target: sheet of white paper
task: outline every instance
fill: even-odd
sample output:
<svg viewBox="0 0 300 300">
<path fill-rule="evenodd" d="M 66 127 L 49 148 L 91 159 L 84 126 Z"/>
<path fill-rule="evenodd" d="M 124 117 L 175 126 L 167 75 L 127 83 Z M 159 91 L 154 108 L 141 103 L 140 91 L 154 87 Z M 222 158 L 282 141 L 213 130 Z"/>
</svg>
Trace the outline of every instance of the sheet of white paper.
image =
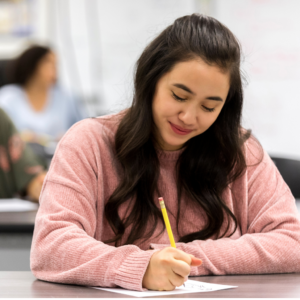
<svg viewBox="0 0 300 300">
<path fill-rule="evenodd" d="M 181 286 L 172 291 L 147 291 L 143 292 L 137 291 L 133 291 L 120 288 L 107 288 L 93 287 L 93 288 L 107 291 L 112 292 L 119 293 L 131 296 L 140 297 L 159 296 L 172 295 L 189 293 L 208 292 L 226 289 L 237 288 L 237 286 L 231 286 L 225 285 L 213 284 L 202 282 L 191 280 L 187 280 L 189 281 L 185 282 L 185 286 Z"/>
<path fill-rule="evenodd" d="M 0 199 L 0 212 L 19 212 L 30 211 L 38 209 L 38 205 L 39 204 L 28 201 L 19 199 Z"/>
</svg>

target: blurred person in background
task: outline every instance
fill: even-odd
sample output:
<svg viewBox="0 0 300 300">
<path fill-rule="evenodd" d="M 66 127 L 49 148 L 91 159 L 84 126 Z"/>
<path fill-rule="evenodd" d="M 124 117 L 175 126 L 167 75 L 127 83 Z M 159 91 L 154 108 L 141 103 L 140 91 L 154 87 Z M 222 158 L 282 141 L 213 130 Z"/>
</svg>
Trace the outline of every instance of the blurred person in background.
<svg viewBox="0 0 300 300">
<path fill-rule="evenodd" d="M 39 162 L 31 150 L 22 140 L 13 123 L 6 113 L 0 108 L 0 198 L 10 198 L 24 196 L 28 197 L 32 200 L 37 202 L 38 201 L 42 186 L 46 173 L 43 166 Z"/>
<path fill-rule="evenodd" d="M 68 129 L 76 122 L 84 118 L 85 113 L 79 102 L 69 94 L 64 91 L 57 83 L 57 58 L 55 54 L 49 47 L 33 45 L 22 53 L 19 57 L 14 60 L 9 71 L 10 80 L 10 84 L 3 86 L 0 90 L 0 105 L 10 117 L 26 142 L 33 142 L 46 146 L 48 141 L 53 141 L 57 142 Z"/>
</svg>

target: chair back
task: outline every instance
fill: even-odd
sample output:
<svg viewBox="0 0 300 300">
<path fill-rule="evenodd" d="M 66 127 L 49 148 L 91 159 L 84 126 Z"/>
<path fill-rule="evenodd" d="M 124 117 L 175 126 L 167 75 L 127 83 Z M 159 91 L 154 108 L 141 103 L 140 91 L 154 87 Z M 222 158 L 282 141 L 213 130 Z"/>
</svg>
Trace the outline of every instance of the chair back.
<svg viewBox="0 0 300 300">
<path fill-rule="evenodd" d="M 277 167 L 283 178 L 291 190 L 291 191 L 295 198 L 296 198 L 300 199 L 300 161 L 296 160 L 278 157 L 271 157 Z"/>
</svg>

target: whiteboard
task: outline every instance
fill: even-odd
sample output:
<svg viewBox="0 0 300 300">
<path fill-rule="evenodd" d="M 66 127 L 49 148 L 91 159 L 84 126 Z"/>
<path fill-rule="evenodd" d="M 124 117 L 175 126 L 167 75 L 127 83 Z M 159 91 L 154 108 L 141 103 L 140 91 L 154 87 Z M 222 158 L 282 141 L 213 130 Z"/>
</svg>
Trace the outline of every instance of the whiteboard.
<svg viewBox="0 0 300 300">
<path fill-rule="evenodd" d="M 237 37 L 241 43 L 244 56 L 242 68 L 247 74 L 248 84 L 245 88 L 245 101 L 243 115 L 243 124 L 246 128 L 250 128 L 266 150 L 271 154 L 286 157 L 300 159 L 300 94 L 298 90 L 300 83 L 300 4 L 300 0 L 291 0 L 287 1 L 277 0 L 212 0 L 212 9 L 210 14 L 227 26 Z"/>
</svg>

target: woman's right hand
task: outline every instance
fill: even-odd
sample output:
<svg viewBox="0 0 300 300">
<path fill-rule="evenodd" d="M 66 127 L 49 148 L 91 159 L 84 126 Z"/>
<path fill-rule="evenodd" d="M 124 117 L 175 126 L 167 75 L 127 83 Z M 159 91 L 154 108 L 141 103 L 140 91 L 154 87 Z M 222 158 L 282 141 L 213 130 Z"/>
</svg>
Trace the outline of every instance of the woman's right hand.
<svg viewBox="0 0 300 300">
<path fill-rule="evenodd" d="M 143 287 L 152 290 L 167 290 L 165 291 L 173 290 L 177 287 L 181 286 L 187 279 L 190 272 L 191 266 L 199 266 L 203 263 L 200 259 L 196 258 L 192 255 L 172 247 L 168 247 L 154 253 L 151 258 L 143 279 L 142 283 Z"/>
</svg>

